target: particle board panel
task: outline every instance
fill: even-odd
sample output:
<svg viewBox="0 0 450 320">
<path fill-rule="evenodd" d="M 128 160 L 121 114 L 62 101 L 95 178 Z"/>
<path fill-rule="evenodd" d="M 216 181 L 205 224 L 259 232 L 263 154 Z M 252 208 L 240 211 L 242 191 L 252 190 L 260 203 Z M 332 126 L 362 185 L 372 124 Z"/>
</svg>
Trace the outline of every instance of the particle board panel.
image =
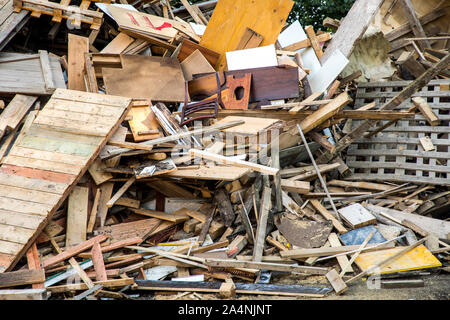
<svg viewBox="0 0 450 320">
<path fill-rule="evenodd" d="M 440 262 L 424 245 L 420 245 L 397 259 L 379 268 L 377 273 L 382 274 L 422 269 L 443 266 Z M 381 261 L 382 261 L 404 249 L 404 247 L 398 247 L 389 249 L 370 252 L 360 254 L 355 260 L 355 262 L 362 271 L 366 271 L 374 265 Z"/>
<path fill-rule="evenodd" d="M 85 122 L 83 126 L 68 117 L 54 117 L 52 111 L 59 112 L 55 108 L 43 109 L 22 137 L 16 141 L 0 169 L 0 254 L 0 272 L 11 270 L 44 228 L 48 220 L 64 201 L 72 190 L 74 186 L 94 160 L 123 120 L 128 112 L 131 105 L 131 98 L 119 97 L 61 89 L 56 89 L 49 102 L 51 106 L 62 105 L 66 102 L 73 106 L 80 102 L 84 108 L 77 113 L 81 117 L 91 113 L 102 114 L 103 105 L 109 115 L 104 117 L 101 125 L 95 122 Z M 53 119 L 44 126 L 42 119 Z M 88 104 L 92 104 L 92 109 L 88 110 Z M 111 113 L 113 107 L 118 110 Z M 58 105 L 54 100 L 61 100 Z M 62 111 L 74 113 L 74 111 Z M 81 132 L 76 133 L 80 128 Z"/>
<path fill-rule="evenodd" d="M 184 88 L 185 84 L 184 76 L 179 61 L 175 58 L 160 57 L 152 56 L 125 55 L 121 56 L 122 64 L 122 69 L 112 68 L 103 68 L 102 71 L 107 94 L 117 95 L 139 99 L 147 99 L 151 101 L 176 102 L 184 102 L 185 94 Z"/>
<path fill-rule="evenodd" d="M 450 114 L 449 91 L 441 90 L 442 86 L 450 84 L 450 79 L 442 79 L 438 80 L 432 80 L 418 92 L 394 109 L 398 111 L 405 111 L 413 105 L 412 97 L 423 97 L 440 120 L 440 124 L 436 126 L 430 126 L 424 116 L 418 110 L 413 118 L 403 119 L 371 137 L 357 139 L 347 150 L 347 164 L 353 173 L 347 180 L 382 181 L 423 183 L 438 185 L 450 185 Z M 385 103 L 408 85 L 411 81 L 393 81 L 391 82 L 374 82 L 358 85 L 355 101 L 355 109 L 371 102 L 377 103 L 375 109 Z M 419 140 L 428 136 L 436 149 L 431 151 L 424 151 Z M 354 128 L 359 125 L 360 120 L 353 120 Z M 379 127 L 385 124 L 389 121 L 385 119 L 378 124 Z M 369 132 L 376 130 L 375 126 Z"/>
<path fill-rule="evenodd" d="M 292 0 L 278 0 L 258 1 L 254 0 L 250 1 L 246 0 L 219 0 L 215 8 L 199 44 L 222 55 L 221 56 L 215 70 L 222 70 L 226 69 L 226 60 L 225 53 L 231 51 L 235 50 L 247 28 L 250 28 L 265 38 L 260 45 L 263 46 L 274 44 L 285 23 L 294 4 Z"/>
</svg>

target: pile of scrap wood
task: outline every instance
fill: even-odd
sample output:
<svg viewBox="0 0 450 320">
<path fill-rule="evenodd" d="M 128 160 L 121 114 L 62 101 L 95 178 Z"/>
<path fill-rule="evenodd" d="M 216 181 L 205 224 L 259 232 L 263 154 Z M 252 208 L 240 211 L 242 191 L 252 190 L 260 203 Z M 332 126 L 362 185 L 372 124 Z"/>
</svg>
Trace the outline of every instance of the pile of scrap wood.
<svg viewBox="0 0 450 320">
<path fill-rule="evenodd" d="M 357 0 L 343 21 L 325 20 L 333 32 L 325 32 L 287 20 L 294 4 L 292 0 L 249 1 L 245 0 L 217 0 L 194 5 L 182 0 L 183 8 L 173 8 L 168 0 L 114 4 L 107 1 L 58 2 L 35 0 L 0 0 L 0 167 L 0 299 L 136 299 L 147 294 L 168 293 L 172 298 L 204 299 L 207 292 L 224 299 L 248 295 L 319 297 L 341 294 L 359 279 L 371 276 L 380 280 L 381 288 L 424 286 L 422 269 L 435 273 L 449 271 L 450 231 L 450 91 L 448 42 L 449 19 L 444 30 L 423 32 L 410 1 Z M 394 48 L 409 49 L 407 63 L 400 64 L 415 77 L 402 79 L 397 73 L 387 81 L 358 83 L 359 72 L 342 76 L 354 50 L 372 22 L 381 14 L 395 18 L 396 27 L 383 36 L 392 42 L 402 38 L 405 44 Z M 433 9 L 433 19 L 419 15 L 419 21 L 433 22 L 447 14 Z M 302 277 L 302 283 L 278 281 L 280 275 Z M 406 67 L 414 64 L 422 67 L 412 72 Z"/>
</svg>

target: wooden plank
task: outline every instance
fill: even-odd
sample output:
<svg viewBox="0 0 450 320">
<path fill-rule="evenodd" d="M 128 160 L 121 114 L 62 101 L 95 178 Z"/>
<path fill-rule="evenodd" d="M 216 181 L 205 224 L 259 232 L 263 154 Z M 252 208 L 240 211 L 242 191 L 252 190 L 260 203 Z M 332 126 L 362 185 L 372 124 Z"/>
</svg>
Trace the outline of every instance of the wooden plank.
<svg viewBox="0 0 450 320">
<path fill-rule="evenodd" d="M 66 244 L 66 248 L 72 247 L 86 241 L 86 233 L 88 214 L 88 204 L 89 188 L 77 186 L 73 188 L 73 189 L 68 199 L 67 220 Z"/>
<path fill-rule="evenodd" d="M 184 39 L 181 45 L 179 53 L 177 55 L 178 61 L 182 62 L 194 52 L 198 49 L 206 59 L 211 65 L 212 67 L 216 66 L 220 57 L 220 54 L 203 46 L 197 44 L 189 40 L 185 39 Z"/>
<path fill-rule="evenodd" d="M 2 112 L 0 115 L 0 138 L 2 137 L 6 129 L 11 130 L 15 129 L 23 119 L 27 112 L 34 103 L 38 97 L 33 96 L 29 96 L 18 94 L 17 93 L 8 105 Z"/>
<path fill-rule="evenodd" d="M 100 51 L 100 53 L 105 54 L 119 54 L 123 53 L 124 50 L 136 40 L 131 37 L 122 32 L 121 31 L 113 40 L 109 42 L 107 46 Z"/>
<path fill-rule="evenodd" d="M 271 199 L 271 188 L 265 187 L 263 191 L 262 198 L 262 203 L 260 208 L 260 212 L 258 216 L 258 225 L 255 237 L 255 241 L 253 255 L 253 261 L 257 262 L 261 262 L 262 258 L 265 241 L 266 236 L 267 220 L 268 222 L 269 211 L 272 206 Z"/>
<path fill-rule="evenodd" d="M 343 20 L 340 25 L 337 32 L 333 36 L 332 40 L 328 44 L 327 48 L 324 53 L 320 61 L 322 65 L 331 57 L 336 50 L 340 50 L 347 58 L 349 58 L 357 41 L 362 38 L 370 23 L 382 4 L 384 0 L 370 0 L 366 1 L 356 1 Z"/>
<path fill-rule="evenodd" d="M 331 102 L 322 107 L 309 116 L 304 119 L 300 124 L 302 130 L 305 134 L 312 130 L 325 121 L 331 117 L 336 114 L 346 105 L 352 101 L 352 100 L 345 91 L 339 95 Z M 294 135 L 298 134 L 297 128 L 295 127 L 288 132 Z"/>
<path fill-rule="evenodd" d="M 36 244 L 35 242 L 27 252 L 26 257 L 27 257 L 27 261 L 28 269 L 31 270 L 41 269 L 40 264 L 39 255 Z M 37 283 L 32 285 L 32 289 L 37 289 L 44 288 L 44 283 Z"/>
<path fill-rule="evenodd" d="M 0 209 L 0 224 L 12 226 L 21 227 L 29 229 L 37 229 L 44 220 L 44 216 L 23 213 L 15 212 L 8 211 Z"/>
<path fill-rule="evenodd" d="M 164 220 L 176 223 L 180 223 L 189 220 L 189 216 L 180 213 L 185 212 L 183 211 L 178 211 L 174 213 L 170 213 L 162 212 L 154 210 L 140 208 L 138 209 L 130 209 L 135 213 Z"/>
<path fill-rule="evenodd" d="M 61 253 L 48 259 L 44 260 L 42 264 L 43 268 L 47 268 L 50 266 L 60 262 L 68 259 L 84 251 L 89 249 L 93 246 L 95 242 L 101 242 L 105 241 L 108 237 L 104 235 L 99 235 L 95 237 L 85 241 L 84 242 L 69 249 L 68 249 Z"/>
<path fill-rule="evenodd" d="M 307 35 L 309 40 L 310 40 L 311 46 L 313 49 L 318 59 L 320 60 L 323 55 L 323 52 L 320 45 L 319 40 L 315 33 L 312 25 L 309 25 L 304 28 L 304 29 Z"/>
<path fill-rule="evenodd" d="M 121 197 L 136 180 L 136 177 L 134 176 L 127 180 L 127 181 L 114 195 L 106 204 L 106 205 L 108 208 L 112 207 L 117 200 Z"/>
<path fill-rule="evenodd" d="M 105 281 L 107 280 L 107 276 L 101 249 L 100 244 L 99 242 L 95 242 L 92 247 L 91 251 L 92 259 L 94 266 L 97 281 Z"/>
<path fill-rule="evenodd" d="M 0 185 L 3 186 L 19 187 L 28 190 L 36 190 L 57 195 L 61 195 L 67 187 L 67 183 L 61 183 L 44 180 L 40 179 L 30 178 L 26 176 L 20 175 L 16 175 L 16 172 L 8 170 L 2 170 L 0 167 Z"/>
<path fill-rule="evenodd" d="M 117 279 L 102 281 L 95 281 L 94 284 L 95 285 L 101 284 L 105 288 L 115 289 L 116 288 L 122 288 L 128 285 L 132 285 L 134 282 L 134 278 L 125 278 L 123 279 Z M 72 284 L 57 286 L 51 286 L 46 289 L 52 293 L 60 293 L 74 291 L 78 291 L 87 290 L 88 286 L 84 283 L 80 283 L 78 284 Z"/>
<path fill-rule="evenodd" d="M 68 89 L 83 91 L 85 91 L 84 72 L 84 63 L 85 59 L 84 54 L 89 52 L 89 40 L 88 38 L 69 33 L 68 38 Z"/>
<path fill-rule="evenodd" d="M 358 245 L 351 245 L 347 246 L 324 248 L 311 248 L 313 249 L 306 248 L 298 249 L 294 249 L 287 251 L 280 252 L 280 254 L 283 258 L 287 258 L 296 259 L 313 257 L 328 256 L 338 254 L 346 253 L 351 251 L 356 250 L 361 246 Z M 374 246 L 372 245 L 367 247 L 370 248 Z"/>
<path fill-rule="evenodd" d="M 0 301 L 9 300 L 47 300 L 48 296 L 46 289 L 11 289 L 9 290 L 0 290 Z"/>
<path fill-rule="evenodd" d="M 426 35 L 416 13 L 415 9 L 414 9 L 410 0 L 400 0 L 402 5 L 401 7 L 402 7 L 404 14 L 407 19 L 410 26 L 413 32 L 416 37 L 426 37 Z M 419 44 L 422 49 L 422 50 L 426 48 L 431 48 L 430 42 L 426 40 L 422 41 L 419 41 Z"/>
<path fill-rule="evenodd" d="M 258 47 L 262 42 L 264 39 L 264 37 L 256 32 L 250 28 L 247 27 L 244 32 L 238 44 L 235 49 L 236 52 L 236 50 L 240 50 L 254 48 Z"/>
<path fill-rule="evenodd" d="M 242 167 L 243 168 L 237 167 L 215 165 L 217 166 L 201 166 L 198 168 L 190 168 L 179 170 L 165 174 L 163 175 L 169 177 L 187 179 L 214 180 L 234 181 L 246 175 L 251 172 L 251 169 Z"/>
<path fill-rule="evenodd" d="M 189 154 L 194 157 L 199 157 L 205 159 L 216 161 L 222 163 L 250 169 L 259 172 L 271 175 L 276 175 L 279 169 L 269 167 L 246 161 L 236 159 L 231 157 L 227 157 L 215 154 L 205 151 L 193 149 L 189 149 Z"/>
<path fill-rule="evenodd" d="M 206 259 L 205 264 L 212 267 L 235 268 L 256 269 L 276 271 L 293 272 L 308 274 L 320 275 L 324 275 L 328 272 L 328 268 L 319 267 L 299 266 L 287 264 L 265 262 L 243 261 L 230 260 L 210 259 Z"/>
<path fill-rule="evenodd" d="M 335 233 L 330 233 L 328 240 L 331 247 L 340 247 L 343 245 L 342 244 L 338 237 Z M 337 260 L 342 271 L 348 265 L 349 261 L 346 255 L 341 255 L 336 257 Z M 350 266 L 348 267 L 347 267 L 345 272 L 354 272 L 353 268 Z"/>
<path fill-rule="evenodd" d="M 25 285 L 45 282 L 45 274 L 43 269 L 39 270 L 26 270 L 16 271 L 12 272 L 0 273 L 0 288 L 4 288 Z"/>
<path fill-rule="evenodd" d="M 34 233 L 34 230 L 15 226 L 0 224 L 0 240 L 1 240 L 22 244 L 26 244 Z"/>
<path fill-rule="evenodd" d="M 310 183 L 306 181 L 296 181 L 285 179 L 281 179 L 281 188 L 286 191 L 301 194 L 305 194 L 309 193 L 310 187 Z"/>
</svg>

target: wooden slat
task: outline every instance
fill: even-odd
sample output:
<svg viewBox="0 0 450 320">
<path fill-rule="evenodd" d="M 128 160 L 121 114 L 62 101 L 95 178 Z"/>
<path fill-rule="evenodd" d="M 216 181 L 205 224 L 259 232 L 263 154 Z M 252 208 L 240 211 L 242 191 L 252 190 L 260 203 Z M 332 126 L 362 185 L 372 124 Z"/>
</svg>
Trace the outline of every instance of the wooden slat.
<svg viewBox="0 0 450 320">
<path fill-rule="evenodd" d="M 13 199 L 4 197 L 0 197 L 0 209 L 9 210 L 17 212 L 46 216 L 49 213 L 53 206 L 49 205 L 43 204 L 22 200 Z"/>
<path fill-rule="evenodd" d="M 26 189 L 20 187 L 0 185 L 0 196 L 6 197 L 14 199 L 22 199 L 26 198 L 33 199 L 33 202 L 51 205 L 53 205 L 59 201 L 60 196 L 52 193 L 44 192 L 38 190 L 34 190 Z"/>
<path fill-rule="evenodd" d="M 82 242 L 86 240 L 86 233 L 88 213 L 88 204 L 89 188 L 77 186 L 73 188 L 68 200 L 67 219 L 66 246 L 68 248 L 77 245 Z"/>
<path fill-rule="evenodd" d="M 41 216 L 37 215 L 33 215 L 22 213 L 7 211 L 0 209 L 0 223 L 5 225 L 21 227 L 29 229 L 36 229 L 43 222 L 45 218 Z"/>
<path fill-rule="evenodd" d="M 31 237 L 34 233 L 34 229 L 28 229 L 21 227 L 0 224 L 0 240 L 8 241 L 16 243 L 25 244 L 26 244 Z"/>
<path fill-rule="evenodd" d="M 31 178 L 21 175 L 17 175 L 13 172 L 7 170 L 3 170 L 0 167 L 0 187 L 5 186 L 18 187 L 29 190 L 35 190 L 54 194 L 61 195 L 67 187 L 67 184 L 54 182 L 40 179 Z"/>
<path fill-rule="evenodd" d="M 0 172 L 19 175 L 30 178 L 44 180 L 61 183 L 68 185 L 72 183 L 76 177 L 75 175 L 65 174 L 66 173 L 50 172 L 52 171 L 24 167 L 5 164 L 0 168 Z"/>
<path fill-rule="evenodd" d="M 89 39 L 86 37 L 79 36 L 69 32 L 68 39 L 68 89 L 74 90 L 85 91 L 84 72 L 84 53 L 89 52 Z"/>
</svg>

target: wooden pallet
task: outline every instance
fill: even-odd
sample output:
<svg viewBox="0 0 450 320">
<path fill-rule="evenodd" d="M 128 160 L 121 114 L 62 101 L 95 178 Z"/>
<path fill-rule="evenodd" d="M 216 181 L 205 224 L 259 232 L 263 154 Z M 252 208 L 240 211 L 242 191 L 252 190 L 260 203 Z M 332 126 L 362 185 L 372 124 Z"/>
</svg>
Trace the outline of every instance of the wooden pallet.
<svg viewBox="0 0 450 320">
<path fill-rule="evenodd" d="M 5 94 L 49 95 L 53 93 L 57 87 L 65 90 L 66 86 L 59 58 L 49 55 L 47 51 L 39 50 L 38 54 L 4 53 L 0 52 L 0 80 L 0 93 Z"/>
<path fill-rule="evenodd" d="M 107 141 L 125 118 L 131 104 L 131 99 L 127 98 L 61 89 L 57 89 L 30 127 L 15 143 L 0 168 L 0 272 L 11 270 L 44 228 L 55 211 L 59 208 L 78 181 L 87 170 Z"/>
<path fill-rule="evenodd" d="M 13 0 L 0 0 L 0 51 L 5 47 L 12 38 L 23 26 L 27 22 L 29 18 L 29 12 L 25 11 L 18 13 L 14 12 Z"/>
<path fill-rule="evenodd" d="M 431 184 L 450 185 L 450 91 L 439 91 L 450 83 L 449 79 L 444 80 L 433 80 L 413 97 L 423 97 L 428 103 L 435 113 L 440 118 L 441 122 L 439 126 L 430 126 L 423 115 L 418 110 L 414 118 L 402 120 L 370 138 L 361 138 L 349 147 L 347 153 L 347 164 L 354 173 L 347 180 L 370 180 L 421 183 Z M 394 96 L 410 83 L 409 81 L 396 81 L 359 84 L 354 107 L 357 108 L 374 101 L 380 106 Z M 420 144 L 419 139 L 426 136 L 430 137 L 432 142 L 437 148 L 433 151 L 424 151 Z M 410 98 L 399 106 L 396 110 L 404 110 L 409 108 L 413 105 Z M 353 120 L 353 127 L 357 126 L 360 122 Z M 385 124 L 387 120 L 380 123 Z"/>
<path fill-rule="evenodd" d="M 22 10 L 26 10 L 31 11 L 31 16 L 38 18 L 43 14 L 53 16 L 52 21 L 60 23 L 64 19 L 69 20 L 73 27 L 80 28 L 81 23 L 87 23 L 91 25 L 91 29 L 98 31 L 102 23 L 103 13 L 91 10 L 87 10 L 91 2 L 90 0 L 83 0 L 79 6 L 70 5 L 71 0 L 61 0 L 60 3 L 42 0 L 13 0 L 14 11 L 18 13 Z M 98 2 L 102 2 L 109 3 L 111 0 L 99 0 Z"/>
</svg>

